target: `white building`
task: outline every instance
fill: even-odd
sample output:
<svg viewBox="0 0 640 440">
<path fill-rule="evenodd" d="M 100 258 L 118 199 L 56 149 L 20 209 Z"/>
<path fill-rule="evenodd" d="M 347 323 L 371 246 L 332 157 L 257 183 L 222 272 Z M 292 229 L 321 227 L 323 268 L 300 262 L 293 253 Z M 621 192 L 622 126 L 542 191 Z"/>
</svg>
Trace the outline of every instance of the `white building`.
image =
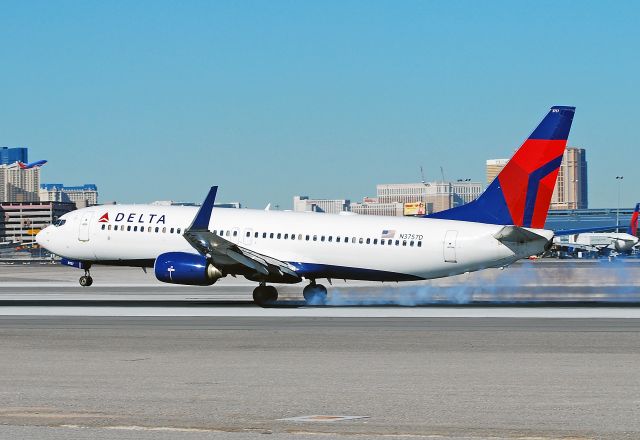
<svg viewBox="0 0 640 440">
<path fill-rule="evenodd" d="M 395 202 L 402 203 L 424 202 L 429 208 L 429 213 L 441 211 L 470 202 L 476 198 L 482 193 L 484 189 L 482 184 L 478 182 L 462 181 L 456 182 L 432 182 L 389 184 L 380 184 L 376 186 L 377 193 L 377 197 L 380 203 L 391 203 Z"/>
<path fill-rule="evenodd" d="M 350 210 L 350 201 L 342 199 L 311 199 L 307 196 L 294 196 L 293 201 L 293 211 L 298 212 L 311 212 L 337 213 Z"/>
<path fill-rule="evenodd" d="M 363 202 L 361 203 L 355 202 L 350 204 L 352 213 L 363 215 L 395 216 L 402 216 L 404 211 L 404 204 L 397 202 L 384 203 L 374 202 L 375 203 Z"/>
<path fill-rule="evenodd" d="M 62 184 L 55 183 L 53 184 L 41 184 L 39 188 L 39 199 L 44 202 L 48 201 L 57 202 L 70 202 L 75 203 L 78 208 L 94 205 L 98 204 L 98 192 L 96 184 L 85 184 L 81 186 L 65 186 Z"/>
<path fill-rule="evenodd" d="M 9 165 L 0 165 L 0 202 L 28 202 L 39 201 L 39 196 L 38 191 L 40 183 L 40 167 L 35 167 L 28 169 L 21 169 L 16 163 Z"/>
</svg>

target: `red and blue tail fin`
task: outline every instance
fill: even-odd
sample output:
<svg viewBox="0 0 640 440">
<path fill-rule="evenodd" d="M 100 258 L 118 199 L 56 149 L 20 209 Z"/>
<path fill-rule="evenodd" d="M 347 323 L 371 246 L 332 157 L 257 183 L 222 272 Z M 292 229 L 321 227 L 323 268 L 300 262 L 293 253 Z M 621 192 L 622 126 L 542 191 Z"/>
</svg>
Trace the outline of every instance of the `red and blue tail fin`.
<svg viewBox="0 0 640 440">
<path fill-rule="evenodd" d="M 640 203 L 636 203 L 635 209 L 632 215 L 629 227 L 627 231 L 627 233 L 634 236 L 638 236 L 638 220 L 640 208 Z"/>
<path fill-rule="evenodd" d="M 575 107 L 554 106 L 485 191 L 479 198 L 465 205 L 429 215 L 428 217 L 464 221 L 538 228 L 543 228 L 545 223 L 556 180 L 565 149 L 575 110 Z"/>
</svg>

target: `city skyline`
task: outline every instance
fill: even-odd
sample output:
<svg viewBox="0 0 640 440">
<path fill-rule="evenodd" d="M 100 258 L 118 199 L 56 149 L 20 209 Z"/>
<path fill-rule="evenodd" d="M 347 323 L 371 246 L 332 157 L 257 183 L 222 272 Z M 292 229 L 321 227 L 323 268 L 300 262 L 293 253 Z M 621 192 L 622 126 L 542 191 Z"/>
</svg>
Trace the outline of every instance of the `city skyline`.
<svg viewBox="0 0 640 440">
<path fill-rule="evenodd" d="M 357 200 L 369 195 L 377 183 L 420 182 L 420 166 L 424 167 L 427 180 L 439 180 L 442 165 L 447 181 L 462 178 L 483 181 L 485 159 L 510 156 L 553 104 L 577 105 L 569 144 L 587 149 L 590 169 L 590 207 L 613 207 L 621 184 L 621 207 L 635 204 L 640 180 L 635 171 L 635 123 L 639 93 L 634 84 L 640 62 L 634 55 L 639 42 L 634 19 L 640 7 L 630 2 L 611 7 L 597 2 L 516 4 L 508 2 L 407 2 L 329 2 L 318 4 L 288 2 L 195 2 L 183 5 L 166 2 L 123 5 L 62 3 L 7 4 L 0 19 L 2 37 L 11 43 L 0 48 L 5 63 L 1 74 L 4 104 L 0 111 L 1 145 L 29 145 L 31 157 L 50 159 L 43 182 L 95 182 L 101 189 L 101 199 L 140 203 L 160 200 L 201 201 L 210 184 L 220 185 L 220 200 L 238 200 L 251 207 L 289 206 L 292 194 Z"/>
</svg>

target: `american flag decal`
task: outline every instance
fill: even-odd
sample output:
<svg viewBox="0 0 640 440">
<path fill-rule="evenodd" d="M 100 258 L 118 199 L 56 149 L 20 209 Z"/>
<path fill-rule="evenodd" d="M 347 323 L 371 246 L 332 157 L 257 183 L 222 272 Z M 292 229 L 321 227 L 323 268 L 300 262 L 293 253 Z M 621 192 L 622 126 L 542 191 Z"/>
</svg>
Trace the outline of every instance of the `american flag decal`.
<svg viewBox="0 0 640 440">
<path fill-rule="evenodd" d="M 394 238 L 396 231 L 394 230 L 383 230 L 381 236 L 381 238 Z"/>
</svg>

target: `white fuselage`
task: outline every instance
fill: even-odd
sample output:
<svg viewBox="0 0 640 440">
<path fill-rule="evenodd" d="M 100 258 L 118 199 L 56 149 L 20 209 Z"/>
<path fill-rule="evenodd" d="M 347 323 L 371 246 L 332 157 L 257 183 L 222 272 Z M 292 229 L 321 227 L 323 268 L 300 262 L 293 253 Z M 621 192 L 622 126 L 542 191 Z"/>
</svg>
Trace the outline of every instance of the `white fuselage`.
<svg viewBox="0 0 640 440">
<path fill-rule="evenodd" d="M 460 221 L 419 218 L 348 215 L 214 208 L 208 229 L 243 248 L 298 266 L 302 265 L 317 267 L 339 267 L 350 279 L 381 279 L 373 273 L 381 273 L 385 280 L 427 279 L 452 275 L 489 267 L 498 267 L 544 251 L 545 240 L 528 243 L 505 245 L 494 237 L 504 226 Z M 142 205 L 114 205 L 85 208 L 61 216 L 64 224 L 46 228 L 37 235 L 37 242 L 57 255 L 70 259 L 98 264 L 152 265 L 157 256 L 167 252 L 197 253 L 182 235 L 192 222 L 197 212 L 198 207 Z M 551 231 L 531 230 L 548 240 L 553 236 Z"/>
</svg>

